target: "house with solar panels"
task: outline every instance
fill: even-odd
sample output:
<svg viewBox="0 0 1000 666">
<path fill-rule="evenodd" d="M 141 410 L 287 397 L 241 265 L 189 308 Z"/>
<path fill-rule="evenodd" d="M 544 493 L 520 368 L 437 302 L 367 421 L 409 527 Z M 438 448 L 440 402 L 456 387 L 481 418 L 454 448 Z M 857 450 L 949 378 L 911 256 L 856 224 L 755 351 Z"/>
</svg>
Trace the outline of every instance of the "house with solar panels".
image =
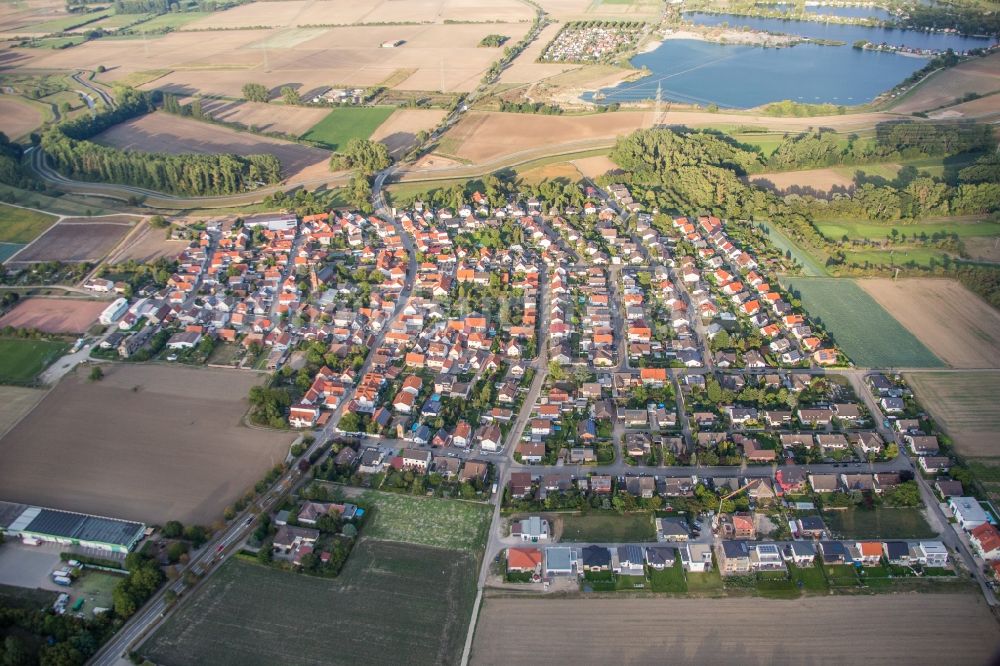
<svg viewBox="0 0 1000 666">
<path fill-rule="evenodd" d="M 42 542 L 104 550 L 115 553 L 129 553 L 144 536 L 145 525 L 141 523 L 8 502 L 0 502 L 0 529 L 7 538 L 20 538 L 24 543 L 35 544 Z"/>
</svg>

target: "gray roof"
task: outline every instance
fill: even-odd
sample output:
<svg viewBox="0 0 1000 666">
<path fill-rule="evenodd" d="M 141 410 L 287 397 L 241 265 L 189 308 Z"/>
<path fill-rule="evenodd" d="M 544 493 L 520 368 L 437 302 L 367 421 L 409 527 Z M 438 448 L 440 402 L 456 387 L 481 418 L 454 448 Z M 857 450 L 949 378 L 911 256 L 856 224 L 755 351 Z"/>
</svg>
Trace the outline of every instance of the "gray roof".
<svg viewBox="0 0 1000 666">
<path fill-rule="evenodd" d="M 605 547 L 592 545 L 583 548 L 581 552 L 583 564 L 586 566 L 605 566 L 610 565 L 611 557 L 610 551 Z"/>
<path fill-rule="evenodd" d="M 749 551 L 747 544 L 743 541 L 738 541 L 724 540 L 722 543 L 723 552 L 727 558 L 748 557 Z"/>
<path fill-rule="evenodd" d="M 805 541 L 795 541 L 786 545 L 786 550 L 791 553 L 797 556 L 802 556 L 815 557 L 816 553 L 816 549 L 813 543 Z"/>
<path fill-rule="evenodd" d="M 641 563 L 643 560 L 643 555 L 642 548 L 636 545 L 621 545 L 623 546 L 618 546 L 617 551 L 620 561 L 626 561 L 632 564 Z"/>
<path fill-rule="evenodd" d="M 646 558 L 650 564 L 656 564 L 673 565 L 675 561 L 677 549 L 667 546 L 651 546 L 646 548 Z"/>
<path fill-rule="evenodd" d="M 38 514 L 22 531 L 36 534 L 123 546 L 131 548 L 143 535 L 146 526 L 139 523 L 43 508 Z"/>
</svg>

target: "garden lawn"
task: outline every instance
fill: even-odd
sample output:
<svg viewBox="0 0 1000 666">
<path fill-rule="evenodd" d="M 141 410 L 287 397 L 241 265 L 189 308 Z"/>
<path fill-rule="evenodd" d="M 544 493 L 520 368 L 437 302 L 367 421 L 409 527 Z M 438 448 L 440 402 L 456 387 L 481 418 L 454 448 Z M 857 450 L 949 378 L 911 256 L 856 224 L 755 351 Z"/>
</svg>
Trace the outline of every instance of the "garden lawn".
<svg viewBox="0 0 1000 666">
<path fill-rule="evenodd" d="M 659 592 L 679 594 L 685 594 L 688 590 L 688 586 L 683 568 L 679 563 L 675 563 L 674 566 L 659 570 L 648 568 L 647 573 L 651 586 L 653 592 Z"/>
<path fill-rule="evenodd" d="M 372 511 L 372 515 L 367 517 L 362 532 L 368 537 L 472 552 L 476 552 L 484 547 L 491 514 L 490 505 L 465 501 L 417 497 L 373 491 L 362 494 L 359 504 Z"/>
<path fill-rule="evenodd" d="M 313 142 L 334 151 L 343 150 L 351 139 L 368 139 L 377 128 L 391 116 L 396 107 L 379 106 L 377 107 L 346 107 L 333 109 L 326 117 L 302 135 L 301 139 Z"/>
<path fill-rule="evenodd" d="M 798 296 L 811 318 L 821 324 L 831 335 L 834 343 L 858 366 L 875 368 L 894 367 L 941 367 L 945 365 L 935 355 L 851 279 L 782 277 L 781 282 L 789 291 Z"/>
<path fill-rule="evenodd" d="M 688 593 L 707 593 L 720 592 L 724 589 L 721 575 L 716 568 L 711 571 L 706 573 L 687 573 L 686 578 Z"/>
<path fill-rule="evenodd" d="M 0 383 L 25 384 L 33 383 L 41 372 L 50 364 L 65 353 L 69 345 L 63 342 L 56 341 L 13 338 L 0 338 Z"/>
<path fill-rule="evenodd" d="M 848 539 L 915 539 L 934 538 L 936 534 L 927 523 L 920 509 L 916 508 L 886 508 L 880 507 L 875 509 L 851 509 L 825 512 L 822 517 L 835 538 Z"/>
<path fill-rule="evenodd" d="M 627 543 L 638 542 L 651 542 L 656 540 L 655 527 L 650 513 L 633 513 L 629 514 L 607 513 L 580 515 L 569 515 L 562 518 L 563 523 L 562 540 L 569 542 Z"/>
<path fill-rule="evenodd" d="M 58 218 L 51 215 L 4 204 L 0 204 L 0 243 L 26 244 L 32 241 L 56 222 Z"/>
<path fill-rule="evenodd" d="M 802 583 L 802 589 L 807 592 L 820 592 L 825 593 L 828 588 L 827 581 L 820 566 L 804 567 L 798 567 L 794 565 L 789 566 L 790 573 L 794 581 Z"/>
</svg>

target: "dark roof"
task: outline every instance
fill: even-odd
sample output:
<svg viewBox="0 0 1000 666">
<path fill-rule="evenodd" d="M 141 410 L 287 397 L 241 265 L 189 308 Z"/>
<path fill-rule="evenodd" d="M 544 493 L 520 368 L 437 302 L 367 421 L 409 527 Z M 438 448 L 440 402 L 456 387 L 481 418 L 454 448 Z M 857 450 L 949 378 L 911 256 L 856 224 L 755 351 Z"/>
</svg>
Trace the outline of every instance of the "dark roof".
<svg viewBox="0 0 1000 666">
<path fill-rule="evenodd" d="M 811 515 L 809 516 L 804 516 L 799 519 L 802 529 L 807 530 L 825 530 L 825 525 L 820 517 L 816 515 Z"/>
<path fill-rule="evenodd" d="M 885 548 L 887 555 L 890 560 L 909 557 L 909 547 L 906 542 L 898 541 L 887 541 L 885 544 Z"/>
<path fill-rule="evenodd" d="M 593 545 L 582 548 L 581 554 L 584 566 L 606 566 L 610 565 L 611 557 L 610 551 L 605 547 Z"/>
<path fill-rule="evenodd" d="M 663 546 L 646 547 L 646 557 L 650 564 L 656 564 L 673 565 L 676 557 L 676 549 L 671 547 Z"/>
<path fill-rule="evenodd" d="M 849 556 L 846 548 L 841 542 L 835 541 L 822 541 L 820 545 L 823 555 L 824 561 L 829 562 L 846 559 Z"/>
<path fill-rule="evenodd" d="M 722 543 L 723 552 L 727 558 L 748 557 L 749 550 L 745 541 L 736 541 L 724 540 Z"/>
<path fill-rule="evenodd" d="M 26 532 L 73 539 L 132 547 L 141 537 L 145 528 L 143 524 L 139 523 L 43 508 L 24 530 Z"/>
</svg>

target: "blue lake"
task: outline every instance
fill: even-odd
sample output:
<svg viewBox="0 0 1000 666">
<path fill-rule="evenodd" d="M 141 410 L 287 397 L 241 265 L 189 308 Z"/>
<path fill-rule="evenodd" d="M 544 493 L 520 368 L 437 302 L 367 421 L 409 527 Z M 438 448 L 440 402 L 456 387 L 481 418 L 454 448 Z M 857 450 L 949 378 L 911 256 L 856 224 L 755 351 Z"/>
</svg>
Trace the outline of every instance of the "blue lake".
<svg viewBox="0 0 1000 666">
<path fill-rule="evenodd" d="M 922 32 L 771 19 L 763 19 L 707 14 L 687 14 L 688 20 L 705 25 L 749 26 L 757 29 L 846 42 L 845 46 L 826 46 L 803 44 L 780 49 L 711 43 L 693 40 L 667 40 L 653 51 L 637 55 L 631 61 L 635 67 L 649 69 L 652 73 L 644 78 L 600 91 L 602 103 L 639 101 L 655 98 L 658 84 L 665 100 L 706 105 L 711 103 L 730 108 L 747 108 L 787 99 L 806 103 L 861 104 L 870 101 L 925 65 L 927 59 L 896 54 L 854 49 L 851 45 L 858 40 L 904 44 L 911 47 L 962 50 L 989 45 L 989 40 Z M 585 93 L 584 100 L 593 100 L 593 93 Z"/>
</svg>

